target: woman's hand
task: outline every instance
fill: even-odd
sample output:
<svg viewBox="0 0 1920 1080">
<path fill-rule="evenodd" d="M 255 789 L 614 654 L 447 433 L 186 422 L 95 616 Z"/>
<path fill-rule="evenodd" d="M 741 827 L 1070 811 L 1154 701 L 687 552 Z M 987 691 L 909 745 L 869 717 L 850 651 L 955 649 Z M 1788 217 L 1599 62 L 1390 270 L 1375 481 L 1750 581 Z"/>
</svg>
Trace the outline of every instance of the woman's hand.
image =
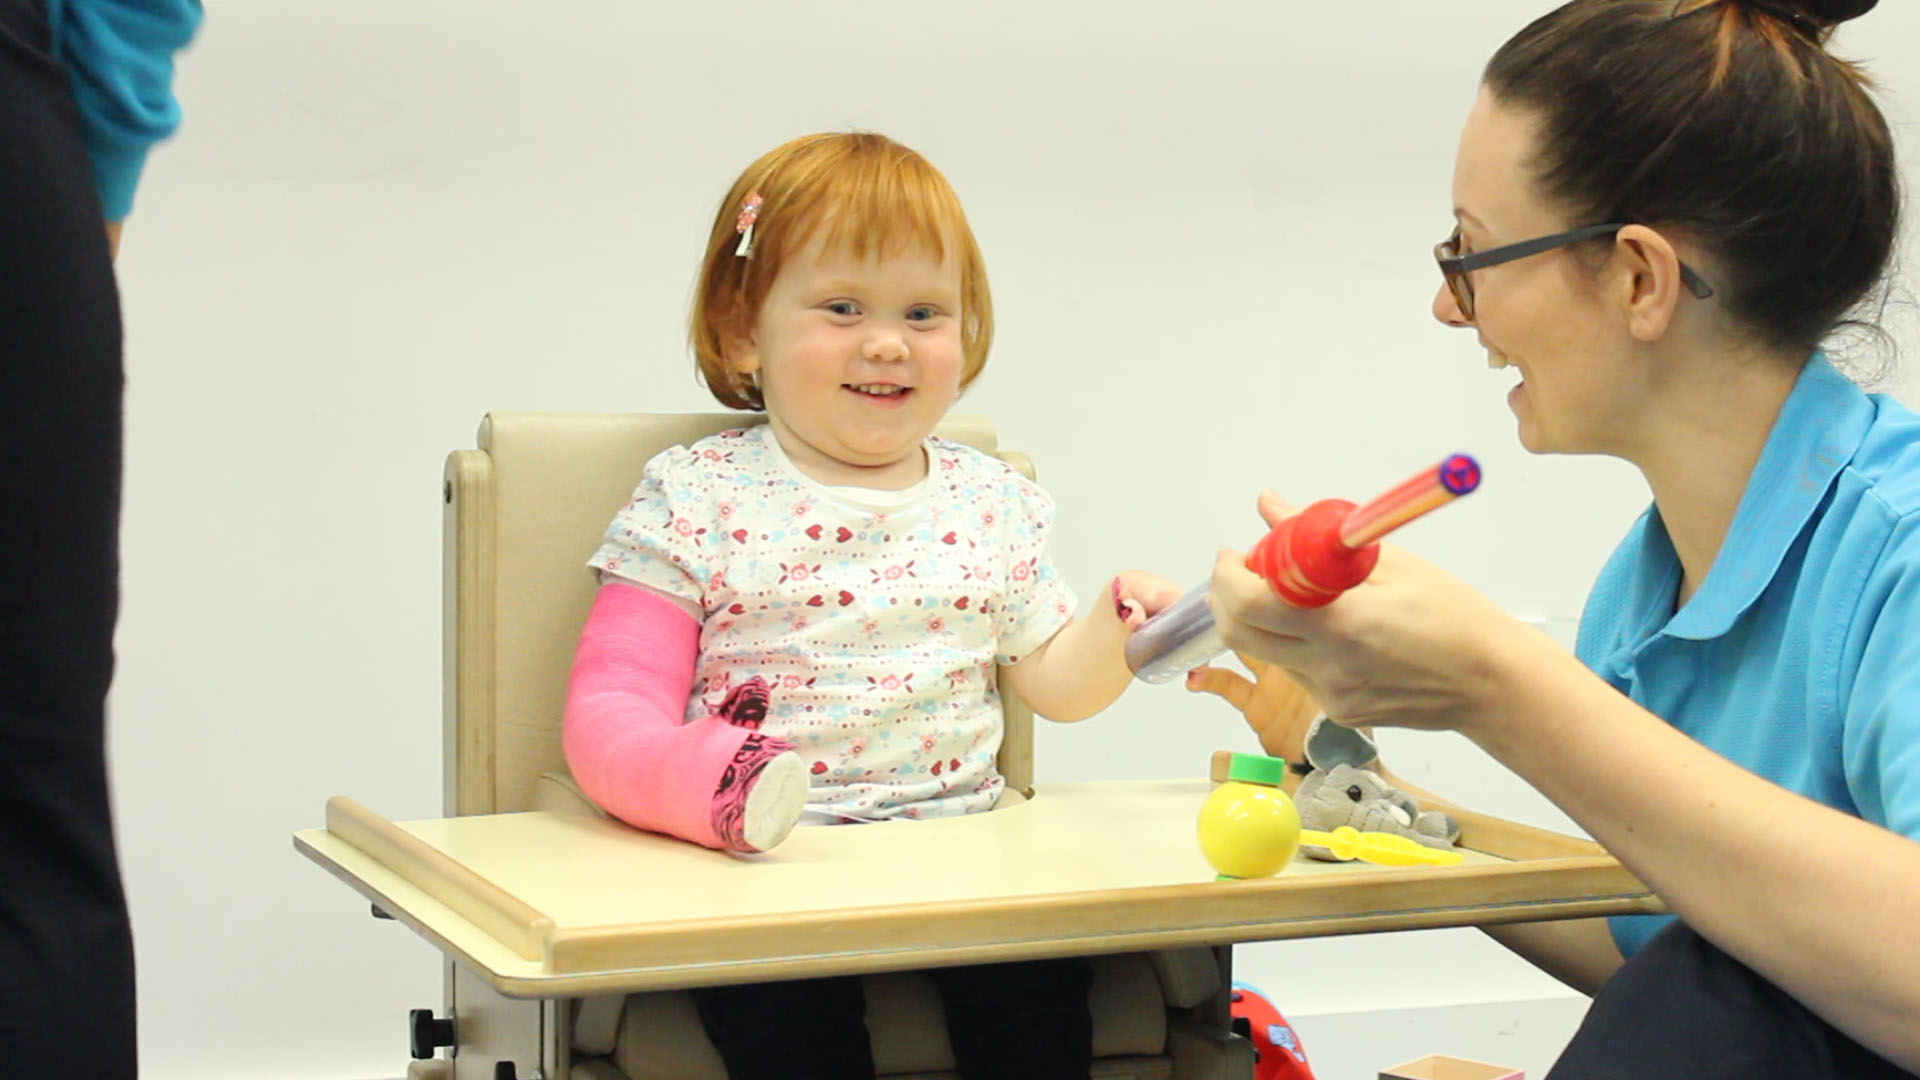
<svg viewBox="0 0 1920 1080">
<path fill-rule="evenodd" d="M 1383 546 L 1379 562 L 1369 579 L 1319 610 L 1296 608 L 1275 596 L 1265 580 L 1245 568 L 1243 553 L 1221 552 L 1211 583 L 1211 604 L 1225 642 L 1237 652 L 1279 666 L 1334 718 L 1351 726 L 1377 725 L 1474 731 L 1500 716 L 1520 660 L 1544 645 L 1561 650 L 1458 580 L 1397 547 Z M 1258 507 L 1270 528 L 1297 512 L 1272 493 L 1264 493 Z"/>
<path fill-rule="evenodd" d="M 1311 696 L 1281 668 L 1243 653 L 1236 656 L 1252 675 L 1251 679 L 1229 669 L 1206 666 L 1188 672 L 1186 682 L 1189 690 L 1215 694 L 1240 711 L 1267 754 L 1295 762 L 1303 761 L 1305 732 L 1320 708 Z"/>
</svg>

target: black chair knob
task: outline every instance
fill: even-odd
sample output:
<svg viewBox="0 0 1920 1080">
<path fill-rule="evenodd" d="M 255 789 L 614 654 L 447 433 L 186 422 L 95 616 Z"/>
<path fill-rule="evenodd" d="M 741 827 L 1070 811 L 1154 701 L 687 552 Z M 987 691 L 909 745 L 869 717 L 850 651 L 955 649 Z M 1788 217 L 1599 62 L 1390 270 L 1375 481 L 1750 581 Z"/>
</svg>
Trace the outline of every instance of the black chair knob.
<svg viewBox="0 0 1920 1080">
<path fill-rule="evenodd" d="M 410 1011 L 410 1053 L 414 1060 L 426 1060 L 432 1058 L 438 1048 L 455 1046 L 455 1020 L 435 1018 L 431 1009 L 415 1009 Z"/>
</svg>

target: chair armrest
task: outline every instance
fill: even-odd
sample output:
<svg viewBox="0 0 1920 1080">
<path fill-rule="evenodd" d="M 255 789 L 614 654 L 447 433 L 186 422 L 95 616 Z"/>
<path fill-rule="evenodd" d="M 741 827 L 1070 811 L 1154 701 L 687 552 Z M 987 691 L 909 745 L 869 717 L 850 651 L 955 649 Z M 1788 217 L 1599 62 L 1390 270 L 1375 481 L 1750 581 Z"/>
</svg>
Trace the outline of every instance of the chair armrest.
<svg viewBox="0 0 1920 1080">
<path fill-rule="evenodd" d="M 1183 1080 L 1241 1080 L 1252 1076 L 1256 1061 L 1255 1047 L 1247 1039 L 1193 1020 L 1181 1020 L 1168 1027 L 1167 1050 L 1173 1062 L 1173 1074 Z"/>
<path fill-rule="evenodd" d="M 1157 976 L 1167 1005 L 1176 1008 L 1192 1008 L 1212 998 L 1222 990 L 1222 979 L 1219 963 L 1211 947 L 1197 946 L 1184 948 L 1158 950 L 1147 954 Z"/>
<path fill-rule="evenodd" d="M 573 1003 L 572 1042 L 575 1049 L 598 1056 L 604 1056 L 612 1053 L 616 1045 L 627 995 L 615 994 L 576 999 Z"/>
</svg>

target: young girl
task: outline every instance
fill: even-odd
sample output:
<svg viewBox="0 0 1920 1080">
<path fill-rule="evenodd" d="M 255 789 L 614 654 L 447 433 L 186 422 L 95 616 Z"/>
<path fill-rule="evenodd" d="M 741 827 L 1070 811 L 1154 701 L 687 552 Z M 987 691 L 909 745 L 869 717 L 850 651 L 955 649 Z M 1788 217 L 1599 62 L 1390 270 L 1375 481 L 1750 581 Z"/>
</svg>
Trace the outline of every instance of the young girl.
<svg viewBox="0 0 1920 1080">
<path fill-rule="evenodd" d="M 1006 788 L 994 765 L 1003 730 L 994 663 L 1008 664 L 1010 686 L 1049 719 L 1077 721 L 1110 704 L 1130 681 L 1121 645 L 1145 613 L 1131 595 L 1178 591 L 1145 575 L 1122 575 L 1086 620 L 1046 554 L 1054 506 L 1046 494 L 996 458 L 932 436 L 935 426 L 984 366 L 992 332 L 991 305 L 980 254 L 954 192 L 920 155 L 878 134 L 819 134 L 796 139 L 760 157 L 734 184 L 713 227 L 697 288 L 690 335 L 706 385 L 726 406 L 766 411 L 766 425 L 727 431 L 657 456 L 591 561 L 603 583 L 579 643 L 564 725 L 565 752 L 577 782 L 596 803 L 630 824 L 732 852 L 767 851 L 799 821 L 838 823 L 954 815 L 991 809 Z M 965 1076 L 1085 1076 L 1090 1049 L 1084 963 L 1022 965 L 1023 977 L 961 968 L 943 975 L 956 1052 Z M 857 981 L 828 981 L 703 992 L 702 1013 L 734 1076 L 872 1076 Z M 1019 1023 L 969 1020 L 983 1000 L 1013 994 Z"/>
</svg>

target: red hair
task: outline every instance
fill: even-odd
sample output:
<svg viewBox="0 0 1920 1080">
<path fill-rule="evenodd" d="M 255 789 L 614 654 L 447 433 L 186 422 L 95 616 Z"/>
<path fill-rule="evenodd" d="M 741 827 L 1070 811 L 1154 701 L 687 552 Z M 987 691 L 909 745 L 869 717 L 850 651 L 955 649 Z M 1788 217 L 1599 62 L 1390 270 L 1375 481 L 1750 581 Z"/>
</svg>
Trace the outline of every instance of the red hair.
<svg viewBox="0 0 1920 1080">
<path fill-rule="evenodd" d="M 886 137 L 871 133 L 827 133 L 799 137 L 763 155 L 741 174 L 722 201 L 712 227 L 695 292 L 688 336 L 700 371 L 713 397 L 731 408 L 759 410 L 765 407 L 757 387 L 734 371 L 727 361 L 728 346 L 745 339 L 786 259 L 805 248 L 823 229 L 822 249 L 864 257 L 920 248 L 939 259 L 958 258 L 961 280 L 962 389 L 969 385 L 984 367 L 992 336 L 991 300 L 982 258 L 956 194 L 943 176 L 918 153 Z M 738 256 L 736 220 L 745 200 L 756 192 L 761 197 L 749 256 Z"/>
</svg>

